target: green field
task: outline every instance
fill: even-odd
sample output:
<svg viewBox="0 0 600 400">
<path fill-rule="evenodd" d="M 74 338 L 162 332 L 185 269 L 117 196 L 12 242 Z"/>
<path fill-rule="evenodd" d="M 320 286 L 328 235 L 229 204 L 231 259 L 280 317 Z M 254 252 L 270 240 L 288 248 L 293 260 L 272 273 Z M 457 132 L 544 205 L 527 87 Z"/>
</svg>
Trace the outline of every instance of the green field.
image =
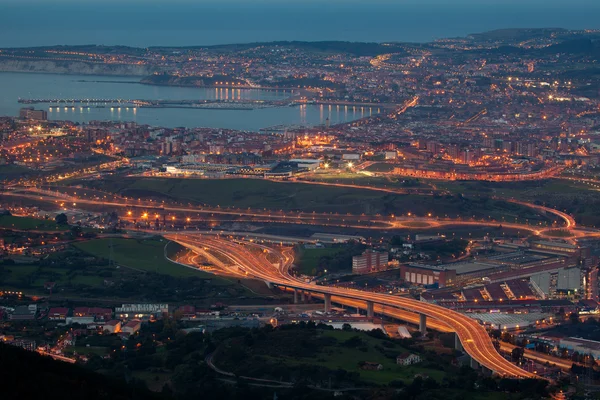
<svg viewBox="0 0 600 400">
<path fill-rule="evenodd" d="M 52 219 L 47 219 L 49 220 L 27 217 L 22 217 L 3 215 L 5 216 L 0 216 L 0 228 L 20 230 L 29 230 L 52 231 L 67 230 L 69 227 L 65 225 L 59 225 Z"/>
<path fill-rule="evenodd" d="M 316 249 L 303 248 L 298 254 L 295 262 L 297 266 L 298 271 L 302 274 L 307 275 L 316 275 L 316 271 L 321 257 L 329 256 L 333 256 L 343 251 L 340 247 L 334 248 L 328 247 L 330 248 L 314 248 Z"/>
<path fill-rule="evenodd" d="M 590 191 L 590 186 L 574 181 L 559 179 L 544 179 L 546 180 L 511 182 L 464 181 L 430 181 L 440 189 L 445 189 L 455 193 L 462 193 L 466 195 L 481 195 L 498 196 L 506 198 L 517 197 L 521 199 L 541 199 L 544 195 L 569 194 L 583 194 Z"/>
<path fill-rule="evenodd" d="M 54 282 L 58 291 L 63 295 L 71 293 L 76 293 L 79 297 L 83 294 L 80 288 L 85 287 L 95 290 L 104 288 L 104 279 L 113 279 L 122 277 L 112 267 L 104 266 L 72 267 L 65 264 L 58 266 L 45 266 L 16 264 L 5 266 L 4 268 L 6 275 L 2 277 L 2 282 L 3 286 L 15 290 L 26 291 L 27 293 L 48 294 L 49 292 L 45 287 L 46 282 Z"/>
<path fill-rule="evenodd" d="M 0 165 L 0 180 L 10 180 L 17 179 L 23 176 L 36 174 L 40 172 L 38 172 L 29 168 L 17 165 Z"/>
<path fill-rule="evenodd" d="M 69 346 L 65 348 L 65 354 L 70 355 L 76 352 L 79 355 L 84 355 L 89 356 L 93 355 L 104 356 L 109 352 L 109 348 L 105 347 L 91 346 L 90 347 L 84 346 Z"/>
<path fill-rule="evenodd" d="M 295 182 L 277 182 L 255 179 L 224 179 L 220 180 L 200 179 L 139 178 L 108 179 L 100 181 L 82 181 L 81 183 L 91 188 L 104 190 L 135 198 L 151 198 L 211 206 L 262 209 L 308 211 L 376 215 L 405 215 L 409 212 L 415 215 L 427 215 L 455 217 L 462 216 L 481 218 L 495 218 L 500 221 L 502 217 L 523 220 L 546 220 L 531 209 L 499 200 L 465 198 L 461 196 L 405 195 L 365 189 L 338 187 Z"/>
<path fill-rule="evenodd" d="M 431 356 L 421 355 L 424 359 L 421 363 L 411 366 L 401 366 L 396 364 L 396 356 L 405 353 L 420 353 L 402 346 L 399 342 L 374 337 L 362 332 L 354 331 L 289 328 L 253 336 L 251 340 L 240 341 L 235 339 L 225 342 L 216 350 L 214 361 L 219 368 L 241 375 L 259 378 L 289 380 L 301 371 L 310 376 L 312 381 L 327 380 L 327 375 L 335 371 L 343 370 L 349 373 L 348 378 L 361 385 L 366 384 L 386 385 L 393 381 L 411 382 L 417 374 L 425 375 L 439 382 L 448 374 L 456 371 L 448 365 L 442 366 L 432 361 Z M 361 367 L 363 362 L 377 363 L 383 365 L 383 370 L 368 370 Z M 451 356 L 441 356 L 446 363 Z"/>
<path fill-rule="evenodd" d="M 313 174 L 309 175 L 307 179 L 331 183 L 348 184 L 380 188 L 395 189 L 433 189 L 433 186 L 425 180 L 395 176 L 375 176 L 368 173 L 344 172 L 340 173 L 336 172 L 326 172 L 320 171 Z M 366 168 L 366 171 L 379 172 L 386 172 L 390 169 L 391 165 L 387 164 L 374 164 L 370 167 Z"/>
<path fill-rule="evenodd" d="M 110 248 L 111 242 L 113 247 L 113 258 L 116 264 L 136 270 L 147 272 L 154 272 L 169 275 L 176 277 L 188 277 L 193 276 L 213 279 L 214 275 L 201 271 L 194 270 L 171 262 L 165 259 L 165 250 L 166 240 L 155 239 L 143 240 L 115 238 L 113 239 L 96 239 L 84 242 L 76 243 L 75 247 L 85 252 L 98 257 L 110 258 Z"/>
<path fill-rule="evenodd" d="M 446 189 L 454 193 L 461 193 L 468 196 L 498 196 L 508 198 L 513 198 L 545 205 L 562 210 L 565 210 L 574 216 L 575 220 L 583 225 L 600 227 L 600 190 L 592 185 L 579 181 L 563 179 L 546 179 L 548 180 L 513 182 L 486 182 L 464 181 L 432 181 L 440 189 Z"/>
<path fill-rule="evenodd" d="M 360 337 L 366 345 L 361 349 L 347 348 L 337 346 L 332 349 L 327 349 L 315 360 L 315 364 L 324 366 L 331 369 L 345 369 L 352 372 L 358 372 L 362 380 L 376 384 L 387 384 L 395 380 L 401 380 L 410 383 L 416 374 L 424 374 L 440 382 L 445 375 L 444 371 L 436 370 L 422 366 L 424 363 L 418 364 L 411 366 L 401 366 L 396 364 L 395 360 L 389 358 L 376 349 L 376 346 L 381 347 L 382 341 L 361 333 Z M 332 331 L 324 331 L 323 335 L 334 337 L 339 342 L 343 342 L 358 334 L 355 332 L 347 332 L 339 330 Z M 383 365 L 383 370 L 379 371 L 362 370 L 358 364 L 359 360 L 379 363 Z M 410 351 L 393 342 L 391 347 L 385 349 L 399 354 L 405 353 Z"/>
</svg>

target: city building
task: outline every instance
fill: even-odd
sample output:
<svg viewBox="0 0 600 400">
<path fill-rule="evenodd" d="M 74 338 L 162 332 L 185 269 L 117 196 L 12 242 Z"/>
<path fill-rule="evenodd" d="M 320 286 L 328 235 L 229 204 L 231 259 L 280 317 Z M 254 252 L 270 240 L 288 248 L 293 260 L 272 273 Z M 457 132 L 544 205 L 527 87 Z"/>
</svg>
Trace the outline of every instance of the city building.
<svg viewBox="0 0 600 400">
<path fill-rule="evenodd" d="M 357 256 L 353 256 L 352 261 L 352 274 L 363 274 L 373 272 L 384 268 L 388 265 L 389 259 L 388 252 L 378 252 L 370 250 L 366 250 L 362 255 Z"/>
<path fill-rule="evenodd" d="M 26 108 L 21 108 L 19 112 L 19 117 L 22 119 L 27 119 L 44 121 L 48 119 L 47 116 L 47 112 L 44 110 L 36 110 L 32 107 L 24 107 Z"/>
</svg>

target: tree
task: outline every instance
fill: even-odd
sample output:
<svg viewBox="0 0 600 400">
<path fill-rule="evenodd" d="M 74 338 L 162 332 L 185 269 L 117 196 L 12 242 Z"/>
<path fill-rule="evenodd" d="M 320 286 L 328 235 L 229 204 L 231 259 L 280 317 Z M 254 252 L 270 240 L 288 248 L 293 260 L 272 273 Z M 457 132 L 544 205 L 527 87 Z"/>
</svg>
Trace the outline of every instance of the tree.
<svg viewBox="0 0 600 400">
<path fill-rule="evenodd" d="M 524 354 L 524 349 L 519 347 L 517 347 L 512 350 L 511 355 L 513 361 L 517 362 L 521 360 Z"/>
<path fill-rule="evenodd" d="M 573 312 L 569 315 L 569 319 L 571 323 L 572 324 L 578 324 L 579 322 L 579 314 L 577 312 Z"/>
<path fill-rule="evenodd" d="M 62 225 L 68 224 L 68 218 L 65 213 L 61 213 L 57 215 L 56 214 L 55 220 L 57 224 Z"/>
<path fill-rule="evenodd" d="M 396 235 L 392 237 L 392 238 L 390 241 L 390 245 L 395 246 L 402 246 L 404 242 L 403 237 Z"/>
<path fill-rule="evenodd" d="M 74 237 L 78 237 L 82 236 L 82 232 L 83 232 L 82 228 L 79 226 L 73 226 L 71 229 L 71 235 Z"/>
</svg>

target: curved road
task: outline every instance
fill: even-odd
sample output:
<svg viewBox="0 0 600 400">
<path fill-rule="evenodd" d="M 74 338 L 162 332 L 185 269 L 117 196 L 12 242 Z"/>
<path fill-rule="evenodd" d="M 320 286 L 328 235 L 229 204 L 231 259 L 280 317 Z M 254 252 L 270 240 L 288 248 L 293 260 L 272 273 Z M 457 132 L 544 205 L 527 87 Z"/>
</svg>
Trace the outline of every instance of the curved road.
<svg viewBox="0 0 600 400">
<path fill-rule="evenodd" d="M 525 371 L 504 359 L 495 349 L 487 332 L 478 322 L 457 312 L 432 304 L 422 302 L 412 299 L 377 293 L 366 292 L 358 290 L 315 285 L 299 281 L 292 278 L 286 273 L 285 268 L 279 268 L 275 266 L 265 258 L 249 250 L 249 246 L 214 237 L 185 235 L 167 235 L 166 237 L 194 251 L 208 249 L 229 258 L 234 264 L 243 268 L 246 275 L 280 286 L 292 288 L 365 302 L 370 302 L 399 309 L 423 314 L 451 328 L 458 336 L 465 351 L 477 362 L 490 370 L 507 377 L 536 377 L 536 375 Z M 280 254 L 284 260 L 288 260 L 290 255 Z M 282 267 L 288 262 L 281 262 Z"/>
<path fill-rule="evenodd" d="M 86 198 L 79 195 L 75 196 L 36 188 L 28 188 L 23 191 L 19 190 L 5 191 L 2 196 L 12 196 L 79 204 L 86 204 L 131 209 L 158 209 L 164 211 L 176 213 L 230 216 L 233 221 L 246 222 L 285 223 L 283 224 L 329 226 L 362 229 L 428 229 L 446 226 L 496 226 L 501 225 L 507 228 L 532 231 L 539 235 L 544 235 L 544 231 L 550 230 L 554 228 L 543 228 L 532 225 L 494 221 L 460 220 L 429 217 L 420 217 L 356 215 L 346 215 L 300 212 L 289 212 L 249 209 L 201 208 L 192 206 L 172 205 L 165 203 L 142 202 L 111 195 L 112 199 Z M 565 213 L 546 207 L 514 200 L 507 200 L 542 212 L 551 213 L 564 222 L 564 226 L 575 234 L 575 222 L 571 216 Z M 384 189 L 370 188 L 371 190 L 396 191 L 389 189 Z"/>
</svg>

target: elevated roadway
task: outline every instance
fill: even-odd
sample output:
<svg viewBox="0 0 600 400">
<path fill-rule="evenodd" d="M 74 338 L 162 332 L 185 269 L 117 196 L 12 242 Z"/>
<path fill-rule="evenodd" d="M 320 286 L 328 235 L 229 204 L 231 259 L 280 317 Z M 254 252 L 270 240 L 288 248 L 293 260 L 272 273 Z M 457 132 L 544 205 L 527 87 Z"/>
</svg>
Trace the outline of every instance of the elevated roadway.
<svg viewBox="0 0 600 400">
<path fill-rule="evenodd" d="M 523 370 L 505 359 L 497 352 L 485 328 L 476 321 L 457 312 L 432 304 L 421 302 L 414 299 L 351 289 L 323 286 L 303 282 L 288 275 L 287 268 L 291 262 L 289 253 L 281 253 L 280 264 L 270 262 L 256 250 L 252 251 L 251 244 L 244 244 L 217 237 L 184 235 L 174 234 L 166 237 L 193 251 L 208 249 L 228 258 L 247 276 L 263 280 L 269 284 L 316 294 L 324 297 L 326 307 L 331 305 L 332 297 L 355 302 L 362 302 L 373 310 L 375 305 L 385 308 L 388 312 L 392 309 L 420 314 L 422 323 L 424 316 L 446 326 L 451 330 L 455 332 L 466 353 L 470 355 L 472 359 L 480 365 L 503 376 L 523 378 L 536 377 L 536 375 Z"/>
</svg>

